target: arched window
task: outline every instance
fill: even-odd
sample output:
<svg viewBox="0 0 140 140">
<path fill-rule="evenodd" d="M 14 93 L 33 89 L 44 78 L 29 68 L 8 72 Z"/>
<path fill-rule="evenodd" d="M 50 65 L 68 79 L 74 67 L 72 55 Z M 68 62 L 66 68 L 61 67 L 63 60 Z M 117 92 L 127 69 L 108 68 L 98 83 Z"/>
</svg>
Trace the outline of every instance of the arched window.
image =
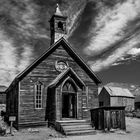
<svg viewBox="0 0 140 140">
<path fill-rule="evenodd" d="M 67 92 L 74 93 L 76 92 L 76 88 L 73 82 L 69 80 L 68 81 L 67 80 L 63 86 L 63 90 L 62 88 L 63 92 Z"/>
<path fill-rule="evenodd" d="M 63 24 L 60 20 L 58 23 L 58 29 L 64 30 Z"/>
<path fill-rule="evenodd" d="M 35 85 L 35 108 L 37 109 L 41 109 L 42 107 L 42 98 L 43 84 L 42 83 L 38 81 Z"/>
<path fill-rule="evenodd" d="M 70 79 L 68 79 L 64 84 L 62 88 L 62 117 L 65 118 L 76 118 L 77 112 L 77 93 L 76 95 L 77 91 L 77 88 L 74 82 Z"/>
</svg>

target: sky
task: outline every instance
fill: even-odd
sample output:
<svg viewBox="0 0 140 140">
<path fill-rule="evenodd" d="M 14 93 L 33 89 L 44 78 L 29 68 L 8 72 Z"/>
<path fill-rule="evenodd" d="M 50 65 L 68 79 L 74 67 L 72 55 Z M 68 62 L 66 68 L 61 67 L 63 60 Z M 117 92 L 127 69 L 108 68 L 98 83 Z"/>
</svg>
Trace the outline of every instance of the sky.
<svg viewBox="0 0 140 140">
<path fill-rule="evenodd" d="M 0 71 L 0 84 L 8 86 L 12 81 L 16 75 L 20 73 L 46 50 L 47 50 L 50 45 L 50 31 L 49 20 L 55 11 L 57 2 L 59 3 L 60 9 L 64 15 L 68 17 L 67 22 L 67 39 L 79 55 L 83 57 L 83 58 L 94 72 L 95 72 L 101 81 L 105 84 L 112 82 L 124 83 L 128 83 L 140 85 L 139 70 L 140 72 L 140 0 L 71 0 L 0 0 Z"/>
</svg>

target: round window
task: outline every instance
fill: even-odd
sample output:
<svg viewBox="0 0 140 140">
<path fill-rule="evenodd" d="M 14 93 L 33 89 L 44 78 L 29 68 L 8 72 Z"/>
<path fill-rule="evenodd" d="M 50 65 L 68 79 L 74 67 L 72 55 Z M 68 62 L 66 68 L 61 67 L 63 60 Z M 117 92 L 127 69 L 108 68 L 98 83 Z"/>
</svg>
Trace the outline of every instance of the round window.
<svg viewBox="0 0 140 140">
<path fill-rule="evenodd" d="M 56 61 L 55 66 L 56 70 L 60 72 L 61 72 L 67 69 L 68 68 L 68 64 L 65 62 L 61 60 L 60 61 Z"/>
</svg>

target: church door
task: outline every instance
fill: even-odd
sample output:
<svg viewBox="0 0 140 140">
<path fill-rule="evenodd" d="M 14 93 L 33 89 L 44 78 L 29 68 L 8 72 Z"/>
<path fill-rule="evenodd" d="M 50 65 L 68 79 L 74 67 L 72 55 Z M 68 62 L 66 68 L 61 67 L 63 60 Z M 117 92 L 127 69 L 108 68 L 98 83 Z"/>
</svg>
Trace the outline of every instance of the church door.
<svg viewBox="0 0 140 140">
<path fill-rule="evenodd" d="M 75 85 L 72 81 L 68 80 L 67 80 L 63 86 L 62 89 L 62 118 L 76 118 L 77 114 L 77 89 Z"/>
</svg>

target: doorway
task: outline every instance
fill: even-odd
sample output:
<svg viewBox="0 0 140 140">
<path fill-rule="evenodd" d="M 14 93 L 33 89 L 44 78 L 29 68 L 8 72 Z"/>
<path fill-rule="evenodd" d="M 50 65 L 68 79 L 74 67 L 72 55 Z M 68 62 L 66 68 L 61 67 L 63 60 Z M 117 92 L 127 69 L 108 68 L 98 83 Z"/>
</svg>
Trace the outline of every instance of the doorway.
<svg viewBox="0 0 140 140">
<path fill-rule="evenodd" d="M 66 81 L 62 89 L 62 118 L 76 118 L 77 114 L 77 90 L 75 84 L 71 81 L 67 80 L 69 81 Z"/>
</svg>

